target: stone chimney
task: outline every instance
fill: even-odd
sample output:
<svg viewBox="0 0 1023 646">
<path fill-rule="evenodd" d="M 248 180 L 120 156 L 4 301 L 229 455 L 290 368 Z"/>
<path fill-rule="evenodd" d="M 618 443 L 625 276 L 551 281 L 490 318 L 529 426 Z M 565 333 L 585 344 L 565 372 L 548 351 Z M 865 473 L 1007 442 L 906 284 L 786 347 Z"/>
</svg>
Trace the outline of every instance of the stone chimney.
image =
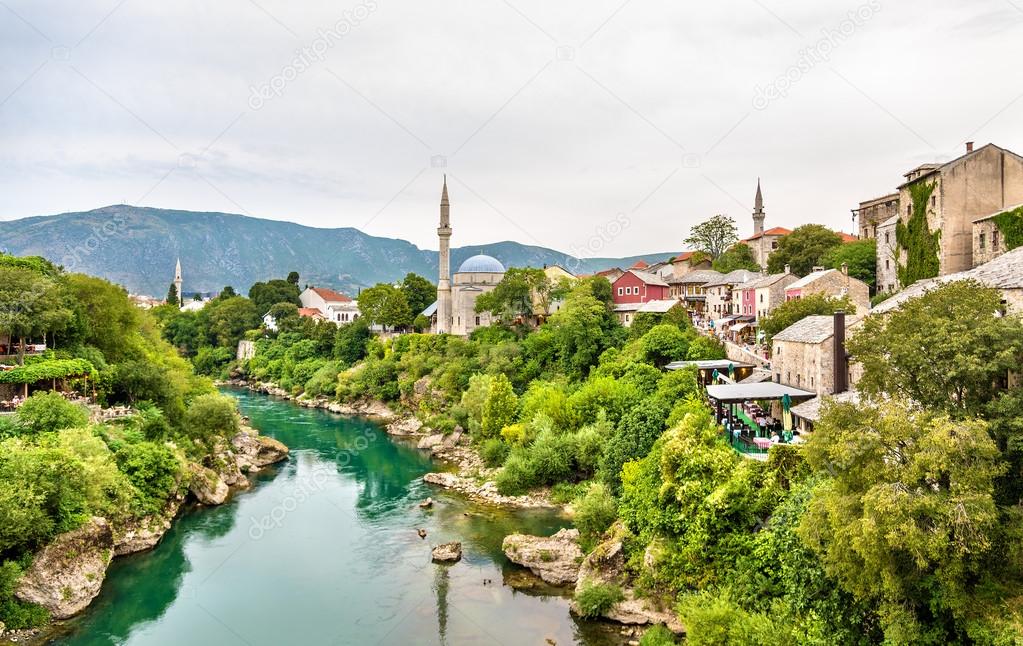
<svg viewBox="0 0 1023 646">
<path fill-rule="evenodd" d="M 834 382 L 833 394 L 844 392 L 848 389 L 848 359 L 845 344 L 846 331 L 845 322 L 845 314 L 844 310 L 838 310 L 834 312 L 833 321 L 834 325 L 833 340 L 833 345 L 834 356 L 833 358 Z"/>
<path fill-rule="evenodd" d="M 974 149 L 974 142 L 972 141 L 967 141 L 966 144 L 966 153 L 972 153 Z"/>
</svg>

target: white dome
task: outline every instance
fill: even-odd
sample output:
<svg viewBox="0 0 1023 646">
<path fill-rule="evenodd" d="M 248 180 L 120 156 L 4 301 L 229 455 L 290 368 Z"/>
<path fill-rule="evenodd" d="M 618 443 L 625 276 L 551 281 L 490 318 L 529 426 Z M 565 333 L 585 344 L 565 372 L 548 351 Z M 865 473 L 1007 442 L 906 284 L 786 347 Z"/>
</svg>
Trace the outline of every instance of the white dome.
<svg viewBox="0 0 1023 646">
<path fill-rule="evenodd" d="M 471 257 L 464 261 L 460 266 L 457 273 L 504 273 L 506 268 L 496 259 L 490 256 L 479 254 Z"/>
</svg>

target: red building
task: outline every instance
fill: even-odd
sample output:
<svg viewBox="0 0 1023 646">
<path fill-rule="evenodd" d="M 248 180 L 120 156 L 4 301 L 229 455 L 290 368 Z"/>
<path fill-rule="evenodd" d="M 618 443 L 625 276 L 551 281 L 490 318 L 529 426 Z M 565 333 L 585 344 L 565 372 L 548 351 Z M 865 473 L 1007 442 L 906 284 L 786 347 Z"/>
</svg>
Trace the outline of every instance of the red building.
<svg viewBox="0 0 1023 646">
<path fill-rule="evenodd" d="M 644 303 L 654 300 L 663 300 L 669 298 L 669 286 L 662 278 L 650 273 L 630 268 L 612 283 L 612 290 L 613 302 L 617 305 L 621 304 Z"/>
</svg>

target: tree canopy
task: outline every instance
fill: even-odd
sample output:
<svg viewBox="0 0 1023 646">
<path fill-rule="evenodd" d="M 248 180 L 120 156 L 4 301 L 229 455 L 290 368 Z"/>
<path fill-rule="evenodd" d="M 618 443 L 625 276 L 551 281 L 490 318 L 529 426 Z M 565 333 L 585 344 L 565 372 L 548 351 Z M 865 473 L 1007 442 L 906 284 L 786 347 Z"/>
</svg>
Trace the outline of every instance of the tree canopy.
<svg viewBox="0 0 1023 646">
<path fill-rule="evenodd" d="M 291 303 L 297 306 L 301 306 L 299 285 L 286 280 L 274 279 L 266 282 L 258 282 L 252 285 L 248 293 L 260 316 L 268 311 L 272 305 L 283 302 Z"/>
<path fill-rule="evenodd" d="M 737 227 L 733 218 L 720 214 L 692 227 L 690 234 L 684 241 L 685 244 L 698 251 L 702 251 L 709 256 L 711 260 L 715 260 L 723 253 L 738 241 Z"/>
<path fill-rule="evenodd" d="M 530 316 L 534 313 L 534 298 L 549 304 L 551 284 L 543 270 L 534 268 L 509 268 L 502 279 L 492 291 L 480 295 L 476 302 L 475 312 L 489 312 L 496 317 L 507 320 L 520 316 Z M 539 303 L 540 308 L 547 312 L 543 304 Z"/>
<path fill-rule="evenodd" d="M 864 239 L 838 245 L 826 253 L 824 257 L 823 266 L 840 270 L 843 264 L 847 264 L 849 276 L 861 280 L 873 289 L 875 285 L 876 276 L 877 248 L 877 241 L 873 239 Z"/>
<path fill-rule="evenodd" d="M 403 328 L 408 326 L 412 323 L 413 315 L 404 291 L 387 283 L 380 283 L 373 287 L 363 290 L 358 297 L 359 310 L 362 316 L 372 323 L 393 328 Z"/>
<path fill-rule="evenodd" d="M 417 274 L 409 272 L 402 281 L 400 289 L 404 294 L 413 315 L 418 315 L 434 302 L 437 300 L 437 291 L 436 286 L 427 279 Z"/>
<path fill-rule="evenodd" d="M 807 224 L 798 227 L 780 239 L 777 247 L 768 258 L 768 272 L 773 273 L 781 273 L 788 264 L 792 273 L 802 276 L 810 273 L 815 266 L 824 266 L 827 254 L 834 248 L 842 244 L 841 236 L 828 228 L 818 224 Z"/>
<path fill-rule="evenodd" d="M 756 261 L 751 248 L 745 243 L 742 242 L 734 244 L 715 259 L 712 264 L 712 268 L 717 271 L 723 273 L 728 273 L 732 271 L 743 269 L 751 271 L 760 271 L 761 267 Z"/>
</svg>

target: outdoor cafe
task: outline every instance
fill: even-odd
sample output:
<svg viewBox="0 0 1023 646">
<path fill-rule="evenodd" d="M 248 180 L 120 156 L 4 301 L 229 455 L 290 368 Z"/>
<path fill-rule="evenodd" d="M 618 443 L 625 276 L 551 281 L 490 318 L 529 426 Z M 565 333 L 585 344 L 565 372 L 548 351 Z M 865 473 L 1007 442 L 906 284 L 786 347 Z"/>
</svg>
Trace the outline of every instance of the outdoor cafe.
<svg viewBox="0 0 1023 646">
<path fill-rule="evenodd" d="M 691 367 L 696 367 L 698 375 L 698 382 L 701 386 L 713 383 L 722 375 L 727 375 L 729 381 L 740 381 L 750 376 L 755 368 L 754 364 L 725 360 L 700 360 L 671 362 L 664 367 L 668 370 L 679 370 Z"/>
<path fill-rule="evenodd" d="M 791 409 L 794 404 L 814 398 L 815 393 L 772 382 L 742 384 L 732 383 L 707 385 L 706 391 L 714 409 L 718 423 L 722 425 L 727 440 L 732 447 L 743 453 L 764 455 L 773 444 L 793 442 L 796 438 L 793 429 L 793 418 Z"/>
</svg>

